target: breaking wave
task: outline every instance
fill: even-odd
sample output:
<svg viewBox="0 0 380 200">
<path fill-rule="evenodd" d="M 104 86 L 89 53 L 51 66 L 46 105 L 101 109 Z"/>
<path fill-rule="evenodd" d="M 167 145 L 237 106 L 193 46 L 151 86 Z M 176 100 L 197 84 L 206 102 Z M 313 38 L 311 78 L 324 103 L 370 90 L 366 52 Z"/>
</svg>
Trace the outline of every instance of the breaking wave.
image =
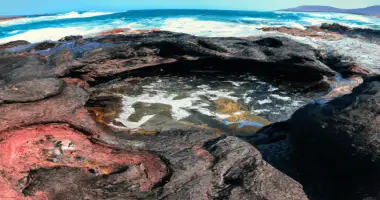
<svg viewBox="0 0 380 200">
<path fill-rule="evenodd" d="M 99 16 L 113 14 L 112 12 L 98 12 L 90 11 L 88 12 L 82 12 L 84 13 L 76 12 L 72 12 L 61 14 L 44 16 L 32 17 L 21 18 L 2 22 L 0 22 L 0 26 L 8 26 L 22 24 L 26 24 L 35 22 L 46 21 L 51 21 L 63 19 L 85 18 L 86 18 Z"/>
<path fill-rule="evenodd" d="M 156 28 L 169 31 L 181 32 L 201 36 L 236 36 L 240 37 L 249 36 L 256 36 L 262 34 L 261 28 L 265 27 L 282 26 L 304 29 L 306 26 L 315 25 L 319 25 L 323 23 L 339 23 L 347 26 L 380 29 L 380 19 L 366 16 L 332 13 L 306 13 L 282 12 L 231 11 L 192 10 L 149 10 L 145 11 L 130 11 L 122 13 L 102 12 L 71 12 L 62 14 L 39 16 L 31 16 L 23 18 L 0 22 L 0 43 L 3 43 L 15 40 L 26 40 L 30 42 L 37 42 L 45 40 L 56 40 L 68 35 L 90 35 L 102 31 L 115 28 L 145 29 Z"/>
</svg>

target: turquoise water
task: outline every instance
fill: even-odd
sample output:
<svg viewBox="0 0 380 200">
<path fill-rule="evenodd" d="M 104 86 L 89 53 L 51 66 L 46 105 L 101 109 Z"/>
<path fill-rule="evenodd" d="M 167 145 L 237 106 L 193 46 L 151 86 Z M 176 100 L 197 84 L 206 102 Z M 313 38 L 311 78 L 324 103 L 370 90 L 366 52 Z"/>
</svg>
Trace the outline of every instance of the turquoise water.
<svg viewBox="0 0 380 200">
<path fill-rule="evenodd" d="M 375 29 L 380 29 L 380 19 L 357 15 L 330 13 L 310 13 L 276 12 L 238 11 L 198 10 L 145 10 L 141 11 L 131 11 L 120 13 L 110 13 L 90 11 L 91 12 L 74 12 L 50 15 L 34 16 L 2 22 L 0 22 L 0 43 L 3 43 L 19 39 L 27 40 L 31 42 L 36 42 L 46 40 L 57 40 L 63 36 L 72 35 L 89 35 L 114 28 L 148 29 L 153 28 L 159 28 L 163 30 L 181 32 L 203 36 L 248 36 L 260 34 L 261 27 L 276 26 L 282 26 L 302 28 L 311 25 L 319 25 L 325 22 L 330 23 L 336 22 L 346 25 L 356 27 L 363 27 Z"/>
</svg>

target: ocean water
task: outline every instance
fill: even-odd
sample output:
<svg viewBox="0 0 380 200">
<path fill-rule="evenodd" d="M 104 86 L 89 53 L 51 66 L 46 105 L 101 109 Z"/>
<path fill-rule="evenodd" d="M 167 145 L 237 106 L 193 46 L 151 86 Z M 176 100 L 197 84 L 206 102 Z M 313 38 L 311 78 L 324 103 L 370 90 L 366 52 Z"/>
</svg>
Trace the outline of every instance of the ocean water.
<svg viewBox="0 0 380 200">
<path fill-rule="evenodd" d="M 302 28 L 312 25 L 319 25 L 326 22 L 331 23 L 336 22 L 347 26 L 377 29 L 380 29 L 380 19 L 371 17 L 357 15 L 333 13 L 311 13 L 277 12 L 237 11 L 203 10 L 143 10 L 141 11 L 129 11 L 120 13 L 102 12 L 73 12 L 50 15 L 34 16 L 18 19 L 8 21 L 0 22 L 0 43 L 4 43 L 16 40 L 26 40 L 30 42 L 37 42 L 47 40 L 57 40 L 68 35 L 81 35 L 90 36 L 99 32 L 115 28 L 147 29 L 156 28 L 164 30 L 187 33 L 202 36 L 253 36 L 262 34 L 261 27 L 280 26 Z"/>
</svg>

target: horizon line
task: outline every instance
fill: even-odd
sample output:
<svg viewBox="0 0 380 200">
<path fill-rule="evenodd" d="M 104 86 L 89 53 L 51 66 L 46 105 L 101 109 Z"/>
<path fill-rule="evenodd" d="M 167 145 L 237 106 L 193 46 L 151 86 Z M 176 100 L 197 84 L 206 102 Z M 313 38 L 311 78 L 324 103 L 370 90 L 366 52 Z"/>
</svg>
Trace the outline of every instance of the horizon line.
<svg viewBox="0 0 380 200">
<path fill-rule="evenodd" d="M 307 6 L 323 6 L 335 8 L 343 10 L 359 9 L 363 9 L 376 6 L 380 6 L 380 4 L 375 4 L 377 5 L 366 6 L 368 7 L 350 8 L 341 8 L 332 6 L 324 5 L 303 5 L 295 7 L 285 8 L 274 10 L 254 10 L 234 9 L 222 9 L 214 8 L 216 9 L 202 8 L 162 8 L 156 9 L 152 8 L 142 9 L 132 9 L 124 11 L 113 11 L 109 10 L 105 11 L 106 10 L 74 10 L 58 12 L 46 13 L 27 14 L 23 14 L 17 15 L 19 14 L 13 15 L 0 15 L 0 18 L 15 17 L 22 17 L 39 16 L 52 15 L 57 14 L 61 14 L 73 12 L 105 12 L 122 13 L 132 11 L 139 11 L 160 10 L 208 10 L 213 11 L 211 10 L 224 11 L 245 11 L 250 12 L 248 11 L 268 12 L 283 11 L 287 9 L 298 8 L 298 7 Z"/>
</svg>

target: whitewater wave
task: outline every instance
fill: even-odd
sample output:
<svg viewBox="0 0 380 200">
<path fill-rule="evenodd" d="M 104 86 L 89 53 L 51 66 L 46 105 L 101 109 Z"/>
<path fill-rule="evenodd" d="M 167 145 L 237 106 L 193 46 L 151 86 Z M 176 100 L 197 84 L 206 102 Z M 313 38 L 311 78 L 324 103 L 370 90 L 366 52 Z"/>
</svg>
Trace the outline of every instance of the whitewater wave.
<svg viewBox="0 0 380 200">
<path fill-rule="evenodd" d="M 283 22 L 274 24 L 274 25 L 267 22 L 263 22 L 258 24 L 247 24 L 241 23 L 223 22 L 215 21 L 201 20 L 194 18 L 177 18 L 173 19 L 169 19 L 165 20 L 164 24 L 159 28 L 163 30 L 169 31 L 186 33 L 198 36 L 226 37 L 232 36 L 239 37 L 255 36 L 259 36 L 263 34 L 260 28 L 271 26 L 284 26 L 302 29 L 306 29 L 303 25 L 296 22 Z"/>
<path fill-rule="evenodd" d="M 106 30 L 117 28 L 146 29 L 157 28 L 168 31 L 187 33 L 199 36 L 214 37 L 225 37 L 234 36 L 238 37 L 255 36 L 259 36 L 264 33 L 260 30 L 264 27 L 277 27 L 284 26 L 294 28 L 304 29 L 308 26 L 313 25 L 319 26 L 323 23 L 339 23 L 345 26 L 367 28 L 380 29 L 380 19 L 365 16 L 337 13 L 306 13 L 284 12 L 255 12 L 251 13 L 231 12 L 223 13 L 223 11 L 207 13 L 195 11 L 193 15 L 188 13 L 181 16 L 180 10 L 176 15 L 166 13 L 169 11 L 156 11 L 156 14 L 149 11 L 142 11 L 137 13 L 131 12 L 113 14 L 112 12 L 71 12 L 63 14 L 30 17 L 2 22 L 0 22 L 0 43 L 8 42 L 16 39 L 25 40 L 32 42 L 39 42 L 45 40 L 56 40 L 68 35 L 87 35 Z M 32 22 L 50 21 L 46 23 L 34 23 Z M 84 20 L 80 18 L 90 18 Z M 60 20 L 62 19 L 72 19 L 70 20 Z M 12 25 L 22 24 L 18 26 Z"/>
<path fill-rule="evenodd" d="M 82 13 L 76 12 L 72 12 L 61 14 L 45 16 L 31 17 L 30 17 L 15 19 L 7 21 L 0 22 L 0 27 L 12 26 L 13 25 L 26 24 L 35 22 L 46 21 L 51 21 L 63 19 L 83 18 L 96 17 L 96 16 L 109 15 L 114 13 L 112 12 L 98 12 L 91 11 Z"/>
<path fill-rule="evenodd" d="M 32 30 L 19 34 L 5 38 L 0 38 L 0 44 L 7 43 L 12 41 L 21 40 L 25 40 L 32 43 L 44 41 L 49 40 L 56 41 L 66 36 L 71 35 L 89 35 L 98 33 L 105 30 L 110 29 L 107 27 L 98 27 L 91 29 L 82 28 L 78 27 L 67 27 L 65 28 L 46 28 L 42 29 Z"/>
<path fill-rule="evenodd" d="M 248 17 L 244 17 L 242 18 L 241 19 L 241 20 L 248 21 L 265 21 L 269 19 L 264 18 L 258 18 Z"/>
<path fill-rule="evenodd" d="M 373 23 L 377 19 L 369 16 L 357 15 L 352 14 L 336 13 L 302 13 L 307 16 L 308 16 L 307 19 L 321 20 L 321 21 L 325 20 L 326 21 L 336 21 L 334 22 L 341 21 L 350 21 L 366 23 Z"/>
<path fill-rule="evenodd" d="M 257 35 L 259 32 L 257 28 L 263 27 L 265 25 L 255 25 L 241 24 L 226 22 L 211 21 L 194 19 L 195 18 L 178 18 L 174 19 L 169 19 L 165 20 L 164 24 L 160 28 L 167 31 L 179 32 L 191 34 L 199 36 L 214 36 L 219 37 L 232 36 L 236 36 L 241 37 L 249 35 Z"/>
</svg>

